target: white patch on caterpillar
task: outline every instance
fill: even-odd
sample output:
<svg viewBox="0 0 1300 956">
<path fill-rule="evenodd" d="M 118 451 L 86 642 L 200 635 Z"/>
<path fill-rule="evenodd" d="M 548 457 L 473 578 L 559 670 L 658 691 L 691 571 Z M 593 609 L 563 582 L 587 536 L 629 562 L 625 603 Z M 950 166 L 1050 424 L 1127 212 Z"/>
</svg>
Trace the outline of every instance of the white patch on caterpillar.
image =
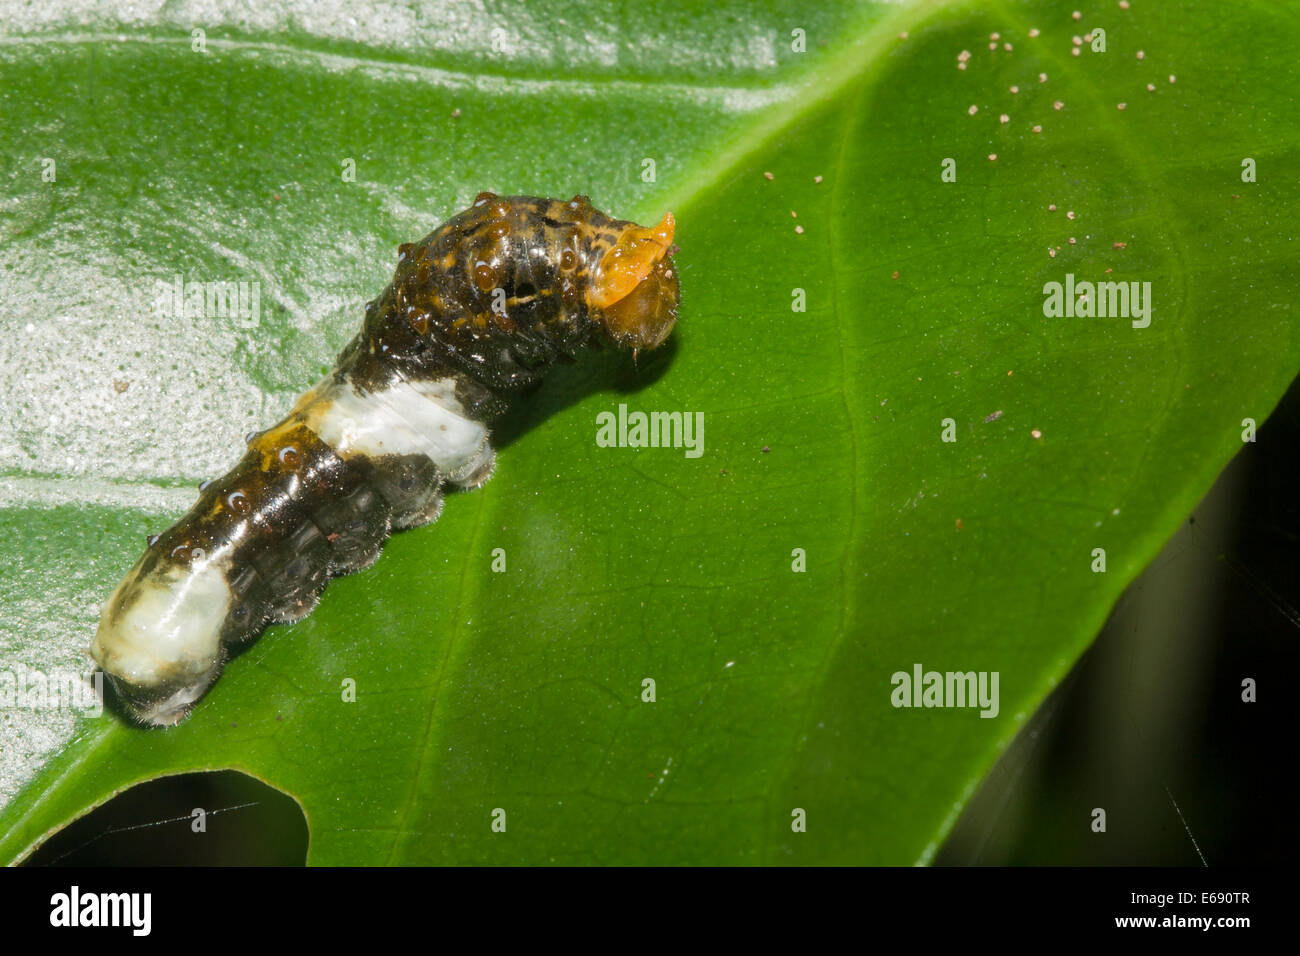
<svg viewBox="0 0 1300 956">
<path fill-rule="evenodd" d="M 431 382 L 392 381 L 381 391 L 370 392 L 358 389 L 353 383 L 324 382 L 313 391 L 301 409 L 307 415 L 307 425 L 342 457 L 421 454 L 430 459 L 450 482 L 458 482 L 489 465 L 493 455 L 486 426 L 469 418 L 455 396 L 455 381 L 449 378 Z"/>
<path fill-rule="evenodd" d="M 138 564 L 109 599 L 90 649 L 92 657 L 109 675 L 130 687 L 146 691 L 169 685 L 181 685 L 181 690 L 137 715 L 151 723 L 173 723 L 185 714 L 189 704 L 203 693 L 221 660 L 221 630 L 233 600 L 227 581 L 229 556 L 198 560 L 193 566 L 165 565 L 141 577 Z"/>
</svg>

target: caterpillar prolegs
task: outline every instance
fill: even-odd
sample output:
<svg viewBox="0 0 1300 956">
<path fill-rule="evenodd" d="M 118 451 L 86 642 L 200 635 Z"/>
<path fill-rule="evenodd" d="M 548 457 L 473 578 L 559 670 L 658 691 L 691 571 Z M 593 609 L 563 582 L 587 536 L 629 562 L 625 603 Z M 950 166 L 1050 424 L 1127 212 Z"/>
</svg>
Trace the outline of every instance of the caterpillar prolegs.
<svg viewBox="0 0 1300 956">
<path fill-rule="evenodd" d="M 417 243 L 401 245 L 395 276 L 379 298 L 367 304 L 363 328 L 340 355 L 335 369 L 300 399 L 285 420 L 250 438 L 246 452 L 232 472 L 201 487 L 199 500 L 180 521 L 156 537 L 105 605 L 90 653 L 111 679 L 127 712 L 146 725 L 164 726 L 179 723 L 218 678 L 231 649 L 258 636 L 269 622 L 297 620 L 310 612 L 330 577 L 363 569 L 376 560 L 389 532 L 430 522 L 439 515 L 445 487 L 475 488 L 490 477 L 494 462 L 488 424 L 506 410 L 510 396 L 537 382 L 556 361 L 570 361 L 587 345 L 652 350 L 666 339 L 676 322 L 679 297 L 671 212 L 654 228 L 611 218 L 580 195 L 568 201 L 480 193 L 472 205 Z"/>
</svg>

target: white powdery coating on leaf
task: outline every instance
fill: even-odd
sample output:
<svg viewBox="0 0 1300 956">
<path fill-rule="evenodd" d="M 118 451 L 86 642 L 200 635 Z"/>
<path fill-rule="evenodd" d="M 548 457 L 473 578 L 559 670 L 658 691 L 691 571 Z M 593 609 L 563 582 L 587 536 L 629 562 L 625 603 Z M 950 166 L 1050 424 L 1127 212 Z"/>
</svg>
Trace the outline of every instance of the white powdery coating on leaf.
<svg viewBox="0 0 1300 956">
<path fill-rule="evenodd" d="M 227 471 L 243 453 L 243 436 L 280 418 L 357 329 L 366 296 L 338 290 L 373 286 L 393 253 L 385 238 L 356 233 L 344 226 L 307 233 L 312 245 L 301 245 L 292 260 L 274 264 L 248 250 L 276 249 L 284 215 L 273 208 L 239 208 L 237 197 L 209 191 L 193 193 L 163 177 L 158 189 L 177 199 L 167 209 L 146 196 L 133 203 L 112 230 L 91 217 L 61 216 L 46 227 L 39 248 L 20 242 L 0 244 L 0 364 L 20 370 L 0 393 L 0 463 L 10 475 L 64 476 L 78 493 L 85 481 L 108 502 L 147 507 L 152 503 L 110 486 L 179 479 L 197 483 Z M 257 313 L 252 322 L 241 316 L 185 315 L 185 308 L 160 309 L 164 289 L 174 288 L 177 277 L 185 284 L 241 284 L 257 291 Z M 0 213 L 26 218 L 37 215 L 39 198 L 22 195 L 0 201 Z M 0 482 L 0 505 L 31 497 Z M 289 331 L 302 332 L 296 348 L 286 355 L 283 343 Z M 120 230 L 132 238 L 120 248 L 113 240 Z M 307 206 L 301 217 L 317 214 Z"/>
<path fill-rule="evenodd" d="M 15 583 L 0 619 L 0 669 L 23 681 L 34 671 L 47 677 L 60 673 L 90 676 L 95 665 L 86 652 L 105 596 L 104 580 L 121 574 L 127 555 L 101 561 L 95 554 L 104 534 L 89 521 L 83 527 L 49 533 L 41 522 L 29 522 L 21 541 L 10 540 L 0 552 L 0 579 Z M 79 729 L 115 719 L 106 710 L 96 719 L 66 707 L 56 709 L 17 706 L 0 709 L 0 806 L 6 805 L 15 795 Z"/>
<path fill-rule="evenodd" d="M 125 317 L 151 315 L 155 289 L 122 284 L 120 277 L 134 270 L 96 244 L 57 241 L 54 255 L 12 243 L 0 256 L 8 266 L 6 282 L 0 284 L 0 366 L 24 370 L 0 392 L 0 460 L 11 471 L 117 480 L 145 481 L 177 472 L 200 480 L 226 468 L 263 406 L 263 394 L 254 382 L 231 370 L 229 357 L 239 342 L 228 322 L 170 316 L 144 322 Z M 202 417 L 211 423 L 211 429 L 166 428 L 164 423 L 192 421 Z M 33 304 L 59 303 L 56 313 L 33 314 Z M 128 383 L 125 392 L 114 389 L 114 382 Z"/>
</svg>

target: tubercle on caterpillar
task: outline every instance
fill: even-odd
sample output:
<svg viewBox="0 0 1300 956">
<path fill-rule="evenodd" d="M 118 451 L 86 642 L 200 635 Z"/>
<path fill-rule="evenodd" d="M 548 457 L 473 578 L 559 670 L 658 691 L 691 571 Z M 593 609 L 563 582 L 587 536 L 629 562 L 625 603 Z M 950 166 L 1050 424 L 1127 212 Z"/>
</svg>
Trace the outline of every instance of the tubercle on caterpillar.
<svg viewBox="0 0 1300 956">
<path fill-rule="evenodd" d="M 379 297 L 367 305 L 364 326 L 323 381 L 303 395 L 285 419 L 250 438 L 244 456 L 230 473 L 202 486 L 197 504 L 171 528 L 156 537 L 106 603 L 89 652 L 110 678 L 126 711 L 143 725 L 170 726 L 180 722 L 219 677 L 231 649 L 256 638 L 269 623 L 298 620 L 310 613 L 330 577 L 364 569 L 376 560 L 390 532 L 431 522 L 440 514 L 445 487 L 474 488 L 489 480 L 495 461 L 488 425 L 507 409 L 510 397 L 589 345 L 651 350 L 663 343 L 676 323 L 679 298 L 672 213 L 651 228 L 609 217 L 580 195 L 567 201 L 486 193 L 418 243 L 401 245 L 394 278 Z"/>
</svg>

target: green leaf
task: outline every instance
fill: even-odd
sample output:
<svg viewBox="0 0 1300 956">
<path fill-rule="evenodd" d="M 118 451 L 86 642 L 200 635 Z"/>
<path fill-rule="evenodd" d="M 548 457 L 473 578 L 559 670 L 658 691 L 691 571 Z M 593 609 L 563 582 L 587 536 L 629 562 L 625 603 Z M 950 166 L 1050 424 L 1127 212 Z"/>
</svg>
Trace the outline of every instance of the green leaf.
<svg viewBox="0 0 1300 956">
<path fill-rule="evenodd" d="M 451 7 L 395 5 L 385 28 L 318 17 L 204 23 L 206 53 L 171 15 L 124 25 L 52 15 L 0 40 L 0 147 L 8 173 L 0 220 L 0 320 L 6 369 L 0 430 L 0 650 L 6 670 L 81 668 L 98 607 L 144 544 L 192 501 L 191 483 L 226 470 L 246 431 L 274 420 L 323 371 L 390 274 L 397 243 L 417 239 L 483 189 L 563 196 L 582 191 L 619 216 L 677 215 L 684 303 L 671 348 L 639 359 L 597 353 L 555 373 L 500 426 L 499 472 L 481 491 L 453 496 L 437 524 L 394 537 L 373 569 L 334 582 L 308 620 L 267 631 L 178 729 L 145 732 L 117 719 L 6 707 L 0 739 L 0 858 L 18 860 L 47 833 L 136 781 L 192 769 L 239 768 L 295 795 L 309 817 L 312 863 L 908 863 L 928 860 L 997 753 L 1092 639 L 1121 591 L 1165 541 L 1240 444 L 1243 418 L 1263 422 L 1300 366 L 1295 319 L 1295 22 L 1262 5 L 1198 9 L 1102 5 L 1077 22 L 1062 3 L 872 5 L 811 13 L 803 3 L 644 6 L 504 5 L 501 21 L 452 19 Z M 704 451 L 596 447 L 596 415 L 619 407 L 704 414 Z M 153 315 L 155 282 L 259 280 L 260 324 Z M 1151 283 L 1152 321 L 1044 316 L 1044 283 L 1077 279 Z M 894 708 L 891 676 L 926 670 L 998 672 L 1000 710 Z M 1072 35 L 1105 27 L 1109 49 L 1072 56 Z M 356 680 L 357 703 L 340 701 L 342 680 Z M 1241 181 L 1244 158 L 1257 161 L 1258 183 Z"/>
</svg>

